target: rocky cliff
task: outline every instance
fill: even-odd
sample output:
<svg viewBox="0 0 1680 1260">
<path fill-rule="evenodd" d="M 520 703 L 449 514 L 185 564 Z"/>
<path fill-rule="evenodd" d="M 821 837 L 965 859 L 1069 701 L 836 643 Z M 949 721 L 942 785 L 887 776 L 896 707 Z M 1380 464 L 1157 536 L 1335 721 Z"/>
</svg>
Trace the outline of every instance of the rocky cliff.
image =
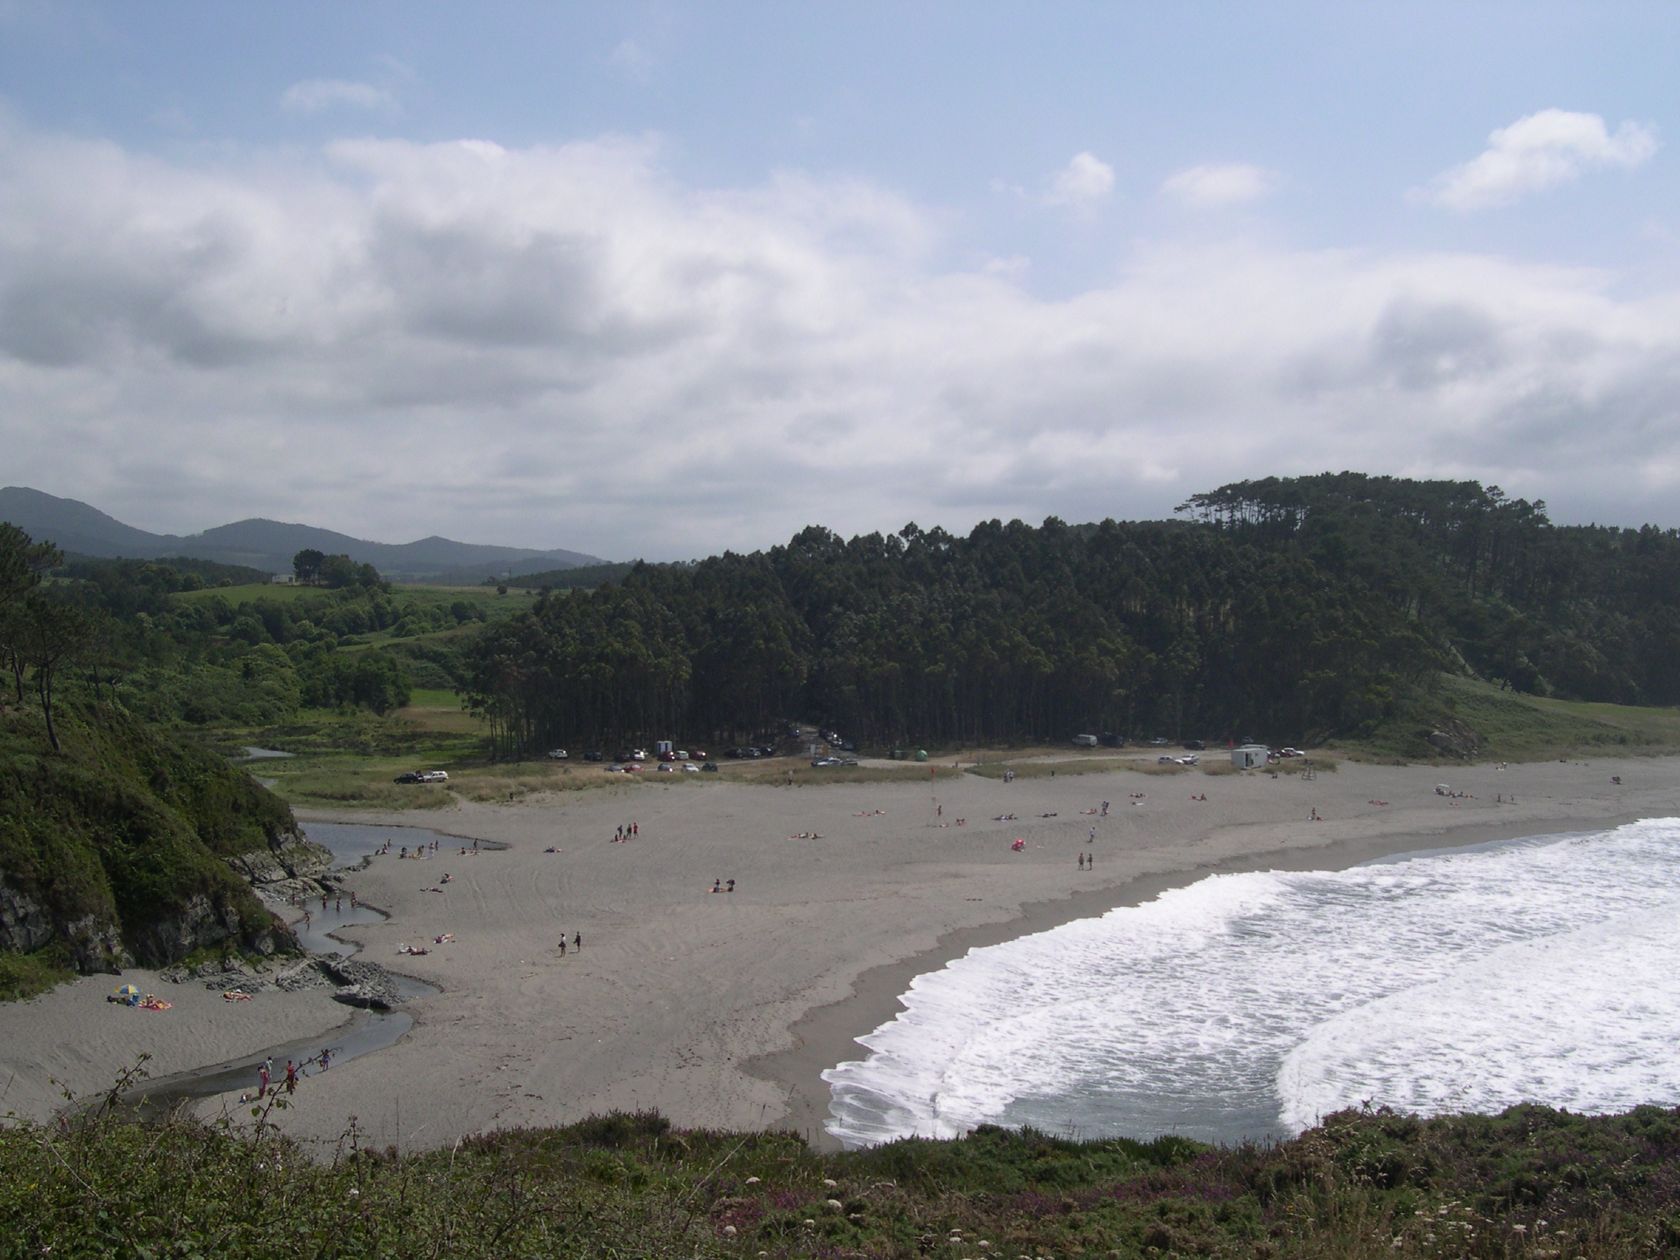
<svg viewBox="0 0 1680 1260">
<path fill-rule="evenodd" d="M 314 877 L 327 868 L 331 855 L 304 839 L 287 807 L 248 775 L 205 748 L 147 727 L 117 709 L 65 713 L 60 721 L 61 751 L 53 752 L 24 710 L 0 713 L 0 950 L 49 955 L 81 971 L 110 970 L 134 963 L 161 966 L 207 948 L 224 947 L 259 953 L 295 948 L 295 937 L 256 897 L 253 886 Z"/>
</svg>

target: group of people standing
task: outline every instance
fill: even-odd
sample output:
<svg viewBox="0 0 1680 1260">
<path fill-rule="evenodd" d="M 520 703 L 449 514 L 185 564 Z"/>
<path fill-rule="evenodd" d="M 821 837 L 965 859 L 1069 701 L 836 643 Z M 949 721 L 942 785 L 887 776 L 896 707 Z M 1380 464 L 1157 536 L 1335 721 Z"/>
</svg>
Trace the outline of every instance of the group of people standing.
<svg viewBox="0 0 1680 1260">
<path fill-rule="evenodd" d="M 300 1073 L 300 1065 L 289 1057 L 285 1062 L 282 1081 L 277 1084 L 273 1083 L 274 1062 L 272 1056 L 267 1056 L 258 1067 L 259 1087 L 255 1098 L 262 1099 L 272 1091 L 277 1096 L 282 1087 L 288 1095 L 296 1091 Z M 323 1072 L 331 1066 L 332 1052 L 331 1047 L 324 1047 L 313 1060 Z"/>
</svg>

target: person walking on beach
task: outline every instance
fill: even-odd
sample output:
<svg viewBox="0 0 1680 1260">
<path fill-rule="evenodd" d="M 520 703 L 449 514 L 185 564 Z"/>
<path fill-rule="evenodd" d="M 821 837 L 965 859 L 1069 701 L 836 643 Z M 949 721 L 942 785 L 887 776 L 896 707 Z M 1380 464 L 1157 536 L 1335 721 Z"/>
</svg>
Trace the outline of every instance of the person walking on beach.
<svg viewBox="0 0 1680 1260">
<path fill-rule="evenodd" d="M 269 1088 L 271 1077 L 271 1060 L 266 1060 L 258 1067 L 259 1081 L 259 1089 L 257 1097 L 262 1098 L 266 1096 Z"/>
<path fill-rule="evenodd" d="M 297 1069 L 295 1063 L 288 1058 L 286 1065 L 285 1074 L 285 1087 L 288 1094 L 295 1092 L 297 1081 Z"/>
<path fill-rule="evenodd" d="M 563 934 L 559 942 L 559 951 L 562 958 L 566 957 L 567 949 L 567 942 Z"/>
<path fill-rule="evenodd" d="M 572 942 L 574 951 L 581 951 L 581 933 L 579 932 L 574 933 L 573 942 Z"/>
</svg>

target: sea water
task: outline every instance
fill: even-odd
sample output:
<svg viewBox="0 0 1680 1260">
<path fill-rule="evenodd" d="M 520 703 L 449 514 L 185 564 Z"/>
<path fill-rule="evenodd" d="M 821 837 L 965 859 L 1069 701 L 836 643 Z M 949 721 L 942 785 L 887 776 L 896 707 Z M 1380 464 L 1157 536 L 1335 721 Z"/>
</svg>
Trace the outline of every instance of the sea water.
<svg viewBox="0 0 1680 1260">
<path fill-rule="evenodd" d="M 850 1147 L 911 1135 L 954 1136 L 985 1122 L 1086 1137 L 1173 1133 L 1219 1143 L 1292 1136 L 1338 1108 L 1384 1105 L 1415 1113 L 1494 1112 L 1524 1100 L 1594 1114 L 1680 1099 L 1680 819 L 1660 819 L 1594 832 L 1419 854 L 1339 871 L 1245 873 L 1210 877 L 1142 904 L 972 952 L 913 983 L 900 1016 L 859 1040 L 869 1055 L 823 1073 L 832 1090 L 828 1130 Z"/>
</svg>

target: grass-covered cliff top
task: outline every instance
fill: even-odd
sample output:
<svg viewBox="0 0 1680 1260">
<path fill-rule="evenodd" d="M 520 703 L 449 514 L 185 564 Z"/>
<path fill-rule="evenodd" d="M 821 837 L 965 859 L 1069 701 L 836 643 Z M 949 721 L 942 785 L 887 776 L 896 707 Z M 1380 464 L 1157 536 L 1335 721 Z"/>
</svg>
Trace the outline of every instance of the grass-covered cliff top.
<svg viewBox="0 0 1680 1260">
<path fill-rule="evenodd" d="M 123 949 L 140 962 L 172 962 L 170 938 L 193 902 L 208 909 L 220 922 L 236 924 L 241 943 L 270 929 L 270 917 L 224 859 L 270 846 L 270 841 L 297 830 L 288 807 L 213 752 L 159 732 L 112 707 L 63 708 L 58 717 L 61 751 L 50 748 L 37 710 L 24 706 L 0 708 L 0 880 L 14 898 L 44 910 L 53 927 L 52 963 L 88 969 Z M 19 966 L 15 954 L 40 951 L 40 942 L 21 948 L 14 922 L 9 951 L 0 951 L 0 973 Z"/>
<path fill-rule="evenodd" d="M 67 1132 L 26 1125 L 0 1129 L 0 1255 L 604 1257 L 1050 1257 L 1084 1256 L 1363 1257 L 1623 1257 L 1673 1255 L 1680 1249 L 1680 1111 L 1647 1107 L 1619 1117 L 1588 1118 L 1523 1106 L 1498 1116 L 1421 1120 L 1379 1113 L 1340 1113 L 1295 1140 L 1274 1147 L 1208 1148 L 1183 1140 L 1078 1142 L 987 1128 L 959 1141 L 905 1141 L 861 1153 L 817 1155 L 794 1135 L 676 1132 L 656 1115 L 611 1115 L 557 1130 L 508 1131 L 423 1155 L 360 1150 L 350 1130 L 329 1162 L 314 1162 L 265 1127 L 251 1137 L 180 1121 L 149 1129 L 96 1116 Z"/>
</svg>

